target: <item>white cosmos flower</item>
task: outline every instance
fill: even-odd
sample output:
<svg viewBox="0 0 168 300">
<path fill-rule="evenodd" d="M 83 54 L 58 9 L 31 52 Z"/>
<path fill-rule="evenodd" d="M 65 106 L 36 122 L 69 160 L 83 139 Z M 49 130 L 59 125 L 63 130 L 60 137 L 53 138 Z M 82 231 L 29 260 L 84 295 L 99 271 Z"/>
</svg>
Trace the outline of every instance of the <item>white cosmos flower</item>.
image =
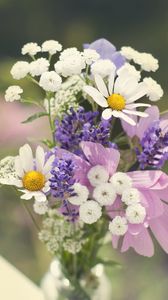
<svg viewBox="0 0 168 300">
<path fill-rule="evenodd" d="M 80 206 L 79 211 L 79 216 L 80 220 L 81 220 L 85 223 L 90 224 L 94 223 L 101 217 L 102 213 L 102 209 L 100 205 L 95 201 L 93 200 L 89 200 Z"/>
<path fill-rule="evenodd" d="M 100 57 L 100 56 L 97 52 L 96 50 L 92 49 L 84 49 L 83 53 L 82 54 L 84 58 L 85 62 L 87 65 L 91 65 L 93 62 L 97 61 Z"/>
<path fill-rule="evenodd" d="M 109 178 L 109 174 L 108 173 L 104 167 L 100 165 L 95 165 L 97 166 L 92 167 L 87 174 L 87 178 L 88 178 L 92 186 L 96 186 L 103 183 L 107 182 Z"/>
<path fill-rule="evenodd" d="M 19 95 L 23 93 L 23 89 L 19 86 L 13 85 L 15 86 L 12 86 L 8 87 L 8 88 L 5 93 L 5 100 L 8 102 L 12 102 L 16 100 L 20 100 L 21 99 L 21 95 Z"/>
<path fill-rule="evenodd" d="M 121 200 L 127 205 L 131 205 L 136 204 L 140 202 L 140 195 L 139 191 L 135 188 L 127 188 L 127 189 L 123 191 Z"/>
<path fill-rule="evenodd" d="M 115 190 L 117 194 L 121 194 L 127 189 L 132 187 L 132 179 L 126 174 L 122 172 L 116 172 L 110 179 L 111 184 L 112 182 L 113 187 Z"/>
<path fill-rule="evenodd" d="M 121 236 L 125 234 L 127 232 L 128 228 L 127 221 L 125 217 L 117 216 L 109 223 L 109 232 L 110 230 L 111 234 Z"/>
<path fill-rule="evenodd" d="M 97 89 L 91 86 L 87 85 L 83 88 L 86 93 L 91 97 L 92 97 L 95 102 L 102 107 L 105 108 L 101 116 L 106 120 L 113 116 L 122 119 L 131 125 L 136 125 L 136 122 L 128 115 L 135 115 L 143 117 L 147 117 L 148 115 L 147 113 L 136 111 L 136 108 L 141 107 L 149 107 L 149 104 L 139 103 L 133 103 L 145 95 L 146 95 L 147 91 L 146 84 L 143 82 L 139 83 L 136 77 L 132 76 L 129 72 L 125 72 L 118 75 L 115 81 L 115 70 L 109 77 L 108 84 L 108 88 L 100 75 L 95 75 L 95 81 Z"/>
<path fill-rule="evenodd" d="M 143 223 L 144 220 L 146 215 L 146 211 L 144 207 L 139 203 L 138 204 L 134 204 L 127 207 L 126 212 L 126 216 L 129 222 L 133 224 L 138 224 Z"/>
<path fill-rule="evenodd" d="M 143 80 L 147 86 L 147 94 L 150 100 L 153 101 L 158 101 L 163 95 L 163 90 L 159 84 L 154 80 L 150 77 L 147 77 Z"/>
<path fill-rule="evenodd" d="M 93 197 L 101 206 L 104 205 L 112 205 L 114 202 L 116 198 L 116 193 L 114 189 L 112 184 L 110 183 L 104 183 L 97 186 L 96 187 L 93 192 Z"/>
<path fill-rule="evenodd" d="M 45 154 L 43 149 L 41 146 L 37 146 L 35 160 L 33 157 L 32 151 L 29 145 L 25 143 L 25 145 L 21 147 L 19 151 L 19 155 L 15 159 L 15 169 L 17 177 L 11 184 L 16 186 L 20 188 L 20 190 L 23 194 L 20 199 L 30 200 L 33 196 L 36 201 L 42 202 L 46 202 L 46 197 L 45 193 L 50 190 L 49 183 L 50 185 L 49 178 L 51 177 L 51 173 L 50 173 L 53 161 L 54 161 L 54 155 L 50 156 L 48 160 L 45 160 Z"/>
<path fill-rule="evenodd" d="M 71 204 L 76 205 L 81 205 L 81 204 L 86 202 L 88 198 L 89 194 L 89 191 L 86 186 L 80 184 L 80 183 L 76 183 L 73 185 L 74 193 L 77 195 L 69 197 L 68 200 Z"/>
<path fill-rule="evenodd" d="M 30 74 L 33 76 L 39 76 L 43 74 L 43 73 L 48 71 L 49 65 L 50 65 L 48 60 L 45 58 L 40 58 L 30 63 Z"/>
<path fill-rule="evenodd" d="M 62 46 L 58 41 L 54 40 L 49 40 L 45 41 L 42 45 L 42 52 L 49 52 L 50 55 L 56 54 L 56 52 L 60 52 L 62 50 Z"/>
<path fill-rule="evenodd" d="M 62 80 L 60 76 L 54 71 L 48 71 L 46 72 L 45 72 L 41 75 L 40 79 L 39 84 L 45 91 L 54 92 L 58 91 L 61 86 Z"/>
<path fill-rule="evenodd" d="M 32 56 L 36 55 L 37 53 L 41 51 L 41 48 L 37 43 L 31 42 L 26 44 L 22 47 L 21 51 L 22 55 L 24 55 L 28 54 Z"/>
<path fill-rule="evenodd" d="M 29 72 L 29 63 L 24 61 L 19 61 L 15 63 L 12 68 L 10 72 L 13 78 L 17 80 L 19 80 L 25 77 Z"/>
<path fill-rule="evenodd" d="M 37 201 L 35 201 L 33 207 L 33 208 L 35 212 L 36 213 L 40 215 L 41 215 L 45 214 L 48 210 L 49 209 L 48 205 L 48 201 L 41 202 Z"/>
<path fill-rule="evenodd" d="M 100 59 L 98 60 L 94 63 L 91 65 L 91 73 L 94 75 L 99 75 L 103 78 L 108 76 L 117 69 L 116 68 L 116 67 L 112 61 L 108 59 Z"/>
</svg>

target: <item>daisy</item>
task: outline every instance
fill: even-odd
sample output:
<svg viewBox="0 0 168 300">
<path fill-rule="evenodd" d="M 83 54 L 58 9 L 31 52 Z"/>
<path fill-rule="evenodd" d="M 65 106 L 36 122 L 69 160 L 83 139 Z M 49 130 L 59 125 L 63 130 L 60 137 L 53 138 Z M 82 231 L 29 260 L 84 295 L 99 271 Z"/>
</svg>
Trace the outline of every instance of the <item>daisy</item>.
<svg viewBox="0 0 168 300">
<path fill-rule="evenodd" d="M 135 101 L 144 96 L 147 92 L 146 84 L 143 82 L 139 83 L 136 77 L 132 76 L 129 72 L 121 72 L 117 77 L 115 81 L 115 70 L 109 77 L 108 84 L 108 88 L 100 75 L 95 75 L 95 81 L 97 88 L 88 85 L 84 87 L 84 91 L 90 96 L 91 96 L 96 103 L 102 107 L 105 108 L 102 114 L 103 119 L 107 120 L 113 116 L 121 119 L 134 126 L 137 123 L 130 117 L 127 115 L 135 115 L 143 117 L 147 117 L 148 115 L 147 113 L 136 111 L 136 108 L 141 107 L 149 107 L 150 105 L 142 103 L 134 103 Z"/>
<path fill-rule="evenodd" d="M 51 167 L 55 156 L 50 156 L 49 160 L 45 160 L 45 155 L 44 151 L 42 147 L 38 146 L 36 150 L 36 156 L 34 160 L 33 156 L 32 151 L 29 145 L 25 144 L 24 146 L 20 148 L 19 152 L 19 156 L 16 157 L 15 162 L 15 168 L 17 177 L 13 183 L 17 187 L 21 188 L 20 190 L 23 194 L 20 199 L 29 200 L 34 197 L 36 201 L 41 202 L 46 202 L 46 193 L 50 190 L 49 183 L 50 185 L 49 179 L 51 175 L 50 173 Z"/>
</svg>

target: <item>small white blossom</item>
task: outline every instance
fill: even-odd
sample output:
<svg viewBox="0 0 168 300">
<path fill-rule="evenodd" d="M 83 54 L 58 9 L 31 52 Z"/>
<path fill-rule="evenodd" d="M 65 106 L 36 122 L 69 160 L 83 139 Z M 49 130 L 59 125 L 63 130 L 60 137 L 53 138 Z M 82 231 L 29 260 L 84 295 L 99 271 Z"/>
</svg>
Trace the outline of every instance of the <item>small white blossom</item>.
<svg viewBox="0 0 168 300">
<path fill-rule="evenodd" d="M 58 41 L 54 40 L 49 40 L 45 41 L 42 45 L 42 52 L 49 52 L 50 55 L 56 54 L 56 52 L 60 52 L 62 50 L 62 46 Z"/>
<path fill-rule="evenodd" d="M 32 42 L 28 43 L 23 46 L 21 51 L 22 55 L 30 54 L 28 55 L 33 56 L 35 55 L 39 52 L 41 51 L 41 47 L 36 43 L 35 43 Z"/>
<path fill-rule="evenodd" d="M 128 228 L 127 221 L 125 217 L 117 216 L 109 223 L 109 232 L 110 230 L 111 234 L 121 236 L 125 234 L 127 232 Z"/>
<path fill-rule="evenodd" d="M 45 72 L 41 75 L 40 79 L 39 84 L 43 89 L 47 91 L 54 92 L 58 91 L 61 86 L 62 80 L 60 76 L 55 72 L 53 71 L 48 72 L 50 71 L 46 72 Z"/>
<path fill-rule="evenodd" d="M 80 57 L 80 51 L 78 51 L 76 47 L 70 47 L 72 48 L 68 48 L 61 52 L 60 56 L 59 57 L 60 60 L 64 60 L 71 56 L 75 56 L 79 55 Z"/>
<path fill-rule="evenodd" d="M 33 206 L 35 213 L 40 214 L 38 215 L 42 215 L 45 214 L 48 210 L 48 201 L 43 202 L 35 201 L 33 205 Z"/>
<path fill-rule="evenodd" d="M 143 80 L 147 86 L 147 95 L 151 101 L 156 101 L 160 99 L 163 95 L 163 91 L 160 85 L 154 80 L 150 77 L 147 77 Z"/>
<path fill-rule="evenodd" d="M 21 99 L 21 95 L 19 95 L 23 93 L 23 89 L 19 86 L 13 85 L 15 86 L 12 86 L 8 87 L 8 88 L 5 93 L 5 100 L 8 102 L 12 102 L 16 100 L 20 100 Z"/>
<path fill-rule="evenodd" d="M 84 49 L 83 53 L 82 54 L 84 58 L 85 62 L 87 65 L 91 65 L 93 62 L 97 61 L 100 57 L 100 55 L 95 51 L 97 50 L 91 49 Z"/>
<path fill-rule="evenodd" d="M 30 74 L 33 76 L 39 76 L 43 74 L 43 73 L 48 71 L 49 65 L 50 65 L 48 60 L 45 58 L 41 58 L 37 59 L 37 60 L 30 63 Z"/>
<path fill-rule="evenodd" d="M 15 158 L 17 158 L 12 156 L 8 156 L 0 160 L 0 184 L 6 184 L 8 185 L 13 184 L 14 181 L 17 180 L 17 176 L 15 168 Z"/>
<path fill-rule="evenodd" d="M 102 210 L 100 205 L 95 201 L 91 200 L 89 200 L 80 206 L 79 213 L 80 220 L 81 220 L 85 223 L 90 224 L 94 223 L 100 218 L 102 214 Z"/>
<path fill-rule="evenodd" d="M 130 177 L 126 174 L 122 172 L 117 172 L 110 178 L 110 182 L 112 183 L 115 190 L 117 194 L 122 194 L 124 191 L 125 190 L 132 187 L 132 181 Z"/>
<path fill-rule="evenodd" d="M 134 60 L 136 57 L 138 53 L 138 51 L 137 51 L 131 47 L 129 46 L 124 46 L 120 49 L 122 50 L 120 51 L 123 56 L 128 60 Z"/>
<path fill-rule="evenodd" d="M 65 77 L 76 75 L 82 74 L 81 73 L 82 69 L 86 68 L 85 67 L 85 63 L 84 58 L 80 55 L 77 54 L 77 55 L 70 56 L 68 57 L 64 60 L 59 61 L 54 65 L 56 72 L 60 74 Z"/>
<path fill-rule="evenodd" d="M 92 186 L 96 186 L 103 183 L 107 182 L 109 178 L 109 174 L 108 173 L 104 167 L 100 165 L 95 165 L 97 166 L 92 167 L 89 171 L 87 175 L 88 178 Z"/>
<path fill-rule="evenodd" d="M 76 195 L 74 196 L 69 197 L 68 200 L 71 204 L 76 205 L 80 205 L 85 202 L 87 201 L 89 195 L 89 191 L 86 186 L 80 184 L 80 183 L 76 183 L 73 185 L 74 193 L 76 193 Z"/>
<path fill-rule="evenodd" d="M 93 198 L 101 205 L 109 205 L 113 204 L 116 198 L 116 193 L 114 189 L 112 184 L 110 183 L 102 183 L 104 184 L 97 185 L 93 192 Z"/>
<path fill-rule="evenodd" d="M 116 68 L 114 64 L 108 59 L 100 59 L 98 60 L 94 63 L 91 65 L 91 72 L 93 75 L 97 75 L 97 74 L 101 76 L 103 78 L 110 75 Z"/>
<path fill-rule="evenodd" d="M 138 224 L 143 223 L 144 220 L 146 215 L 146 211 L 144 207 L 140 204 L 139 203 L 137 204 L 131 205 L 127 207 L 126 212 L 126 216 L 129 222 L 133 224 Z"/>
<path fill-rule="evenodd" d="M 127 205 L 131 205 L 136 204 L 140 202 L 140 195 L 139 191 L 135 188 L 127 188 L 127 189 L 123 191 L 121 200 Z"/>
<path fill-rule="evenodd" d="M 127 74 L 131 75 L 139 81 L 141 79 L 141 75 L 140 71 L 136 71 L 138 70 L 132 65 L 128 63 L 125 63 L 122 67 L 118 69 L 117 74 L 119 75 L 123 75 Z"/>
<path fill-rule="evenodd" d="M 155 72 L 159 67 L 158 60 L 151 55 L 153 54 L 147 53 L 139 53 L 136 55 L 136 59 L 135 57 L 134 62 L 140 65 L 143 70 L 148 72 L 152 71 Z"/>
<path fill-rule="evenodd" d="M 26 77 L 29 71 L 29 63 L 28 63 L 24 61 L 19 61 L 15 63 L 12 68 L 10 72 L 13 78 L 17 80 L 19 80 L 25 77 L 25 75 Z"/>
</svg>

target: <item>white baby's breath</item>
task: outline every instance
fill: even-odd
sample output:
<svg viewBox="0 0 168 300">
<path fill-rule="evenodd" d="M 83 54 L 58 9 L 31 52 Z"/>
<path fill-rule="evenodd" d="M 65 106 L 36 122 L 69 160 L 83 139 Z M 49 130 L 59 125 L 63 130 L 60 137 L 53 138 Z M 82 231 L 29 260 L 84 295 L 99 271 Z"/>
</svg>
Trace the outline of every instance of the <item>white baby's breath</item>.
<svg viewBox="0 0 168 300">
<path fill-rule="evenodd" d="M 91 65 L 91 72 L 93 75 L 97 75 L 97 74 L 101 76 L 103 78 L 109 76 L 116 68 L 115 66 L 110 60 L 106 59 L 100 59 L 98 60 Z"/>
<path fill-rule="evenodd" d="M 121 200 L 126 204 L 128 205 L 132 205 L 140 202 L 140 195 L 139 191 L 135 188 L 128 188 L 123 191 Z"/>
<path fill-rule="evenodd" d="M 97 166 L 92 167 L 89 171 L 87 175 L 88 178 L 92 186 L 96 186 L 103 183 L 107 182 L 109 178 L 109 175 L 107 171 L 104 167 L 100 165 L 95 165 Z"/>
<path fill-rule="evenodd" d="M 87 65 L 91 65 L 93 62 L 97 61 L 100 57 L 100 55 L 95 51 L 97 50 L 91 49 L 84 49 L 83 53 L 82 54 L 84 58 L 85 62 Z"/>
<path fill-rule="evenodd" d="M 138 224 L 143 223 L 144 220 L 146 215 L 146 211 L 144 207 L 139 203 L 137 204 L 131 205 L 127 207 L 126 212 L 126 216 L 129 222 L 133 224 Z"/>
<path fill-rule="evenodd" d="M 127 232 L 128 228 L 127 221 L 125 217 L 117 216 L 109 223 L 109 231 L 112 232 L 110 233 L 114 235 L 121 236 L 123 235 Z"/>
<path fill-rule="evenodd" d="M 35 76 L 39 76 L 43 74 L 43 73 L 48 71 L 49 65 L 50 65 L 48 60 L 45 58 L 40 58 L 30 63 L 30 73 L 33 77 Z"/>
<path fill-rule="evenodd" d="M 48 210 L 48 201 L 42 202 L 35 201 L 33 205 L 33 206 L 35 213 L 39 214 L 40 215 L 44 215 Z"/>
<path fill-rule="evenodd" d="M 116 198 L 116 193 L 114 189 L 112 184 L 110 183 L 102 183 L 104 184 L 97 185 L 93 192 L 93 197 L 101 206 L 106 205 L 112 205 L 114 202 Z"/>
<path fill-rule="evenodd" d="M 102 210 L 100 205 L 96 202 L 96 201 L 90 200 L 80 206 L 79 212 L 79 216 L 80 220 L 81 220 L 85 223 L 90 224 L 94 223 L 100 218 L 102 214 Z"/>
<path fill-rule="evenodd" d="M 62 46 L 58 41 L 54 40 L 49 40 L 45 41 L 42 45 L 42 52 L 49 52 L 50 55 L 56 54 L 56 53 L 61 51 L 62 50 Z"/>
<path fill-rule="evenodd" d="M 28 55 L 33 56 L 35 55 L 42 50 L 41 49 L 41 48 L 37 43 L 31 42 L 29 43 L 28 43 L 23 46 L 21 51 L 22 55 L 30 54 Z"/>
<path fill-rule="evenodd" d="M 13 78 L 17 80 L 19 80 L 25 77 L 26 77 L 29 72 L 29 63 L 24 61 L 19 61 L 15 63 L 12 68 L 10 72 Z"/>
<path fill-rule="evenodd" d="M 163 95 L 163 90 L 161 86 L 153 79 L 151 77 L 147 77 L 142 81 L 144 81 L 147 87 L 147 95 L 151 101 L 158 101 Z"/>
<path fill-rule="evenodd" d="M 121 194 L 127 189 L 132 187 L 132 179 L 126 174 L 122 172 L 116 172 L 110 179 L 110 181 L 112 184 L 117 194 Z"/>
<path fill-rule="evenodd" d="M 80 183 L 76 183 L 73 185 L 74 193 L 77 195 L 69 197 L 68 200 L 71 204 L 76 205 L 80 205 L 85 202 L 87 201 L 89 193 L 89 191 L 86 186 L 80 184 Z"/>
<path fill-rule="evenodd" d="M 21 94 L 23 93 L 23 89 L 19 86 L 16 85 L 12 86 L 8 87 L 8 88 L 5 93 L 5 100 L 8 102 L 12 102 L 16 100 L 20 100 L 21 98 Z"/>
<path fill-rule="evenodd" d="M 40 79 L 39 84 L 45 91 L 51 92 L 55 92 L 59 90 L 61 86 L 62 80 L 60 76 L 54 71 L 47 71 L 49 72 L 45 72 L 41 75 Z"/>
</svg>

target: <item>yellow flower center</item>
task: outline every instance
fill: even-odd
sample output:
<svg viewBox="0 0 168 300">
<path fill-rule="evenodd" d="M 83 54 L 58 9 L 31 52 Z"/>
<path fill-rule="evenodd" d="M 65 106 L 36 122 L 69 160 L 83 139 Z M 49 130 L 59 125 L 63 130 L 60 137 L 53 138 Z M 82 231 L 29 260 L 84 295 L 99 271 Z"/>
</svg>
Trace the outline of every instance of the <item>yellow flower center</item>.
<svg viewBox="0 0 168 300">
<path fill-rule="evenodd" d="M 22 179 L 23 184 L 24 188 L 30 191 L 38 191 L 42 189 L 44 187 L 45 183 L 45 176 L 41 173 L 37 171 L 30 171 L 26 173 L 25 173 L 24 177 Z"/>
<path fill-rule="evenodd" d="M 108 104 L 113 110 L 117 110 L 120 111 L 124 109 L 125 107 L 125 102 L 126 104 L 124 97 L 118 94 L 114 94 L 110 95 L 107 99 Z"/>
</svg>

